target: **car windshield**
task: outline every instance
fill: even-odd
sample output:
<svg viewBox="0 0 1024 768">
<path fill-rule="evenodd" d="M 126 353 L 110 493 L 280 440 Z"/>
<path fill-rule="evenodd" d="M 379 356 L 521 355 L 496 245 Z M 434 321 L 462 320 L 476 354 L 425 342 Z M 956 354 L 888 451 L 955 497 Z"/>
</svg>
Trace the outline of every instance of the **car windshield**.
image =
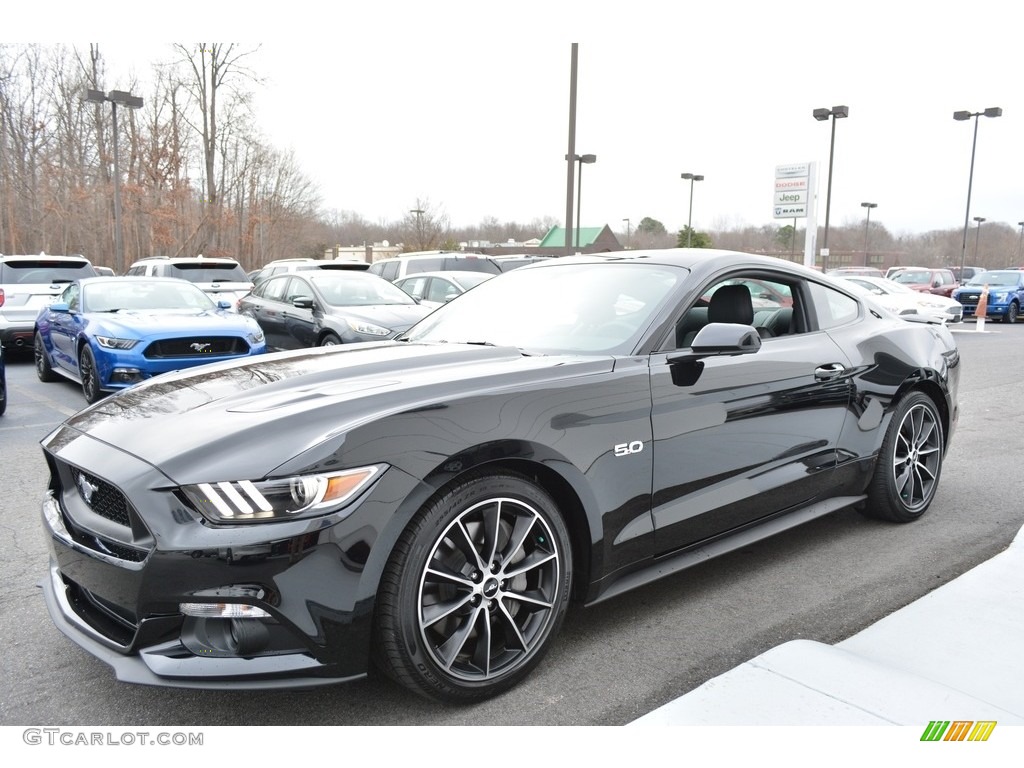
<svg viewBox="0 0 1024 768">
<path fill-rule="evenodd" d="M 530 353 L 618 354 L 631 352 L 639 336 L 649 327 L 655 316 L 687 274 L 685 270 L 657 265 L 613 262 L 561 264 L 509 272 L 482 283 L 456 300 L 441 307 L 410 330 L 404 338 L 411 341 L 447 343 L 469 343 L 516 347 Z"/>
<path fill-rule="evenodd" d="M 217 308 L 210 297 L 198 288 L 188 282 L 144 280 L 129 278 L 118 278 L 113 280 L 82 284 L 83 309 L 87 312 L 149 311 L 156 310 L 211 310 Z"/>
<path fill-rule="evenodd" d="M 982 272 L 970 279 L 967 285 L 977 286 L 990 285 L 999 285 L 1004 286 L 1017 285 L 1021 278 L 1021 272 L 1017 270 L 993 270 Z"/>
<path fill-rule="evenodd" d="M 932 278 L 932 273 L 926 270 L 915 270 L 907 269 L 898 273 L 891 278 L 896 282 L 906 284 L 926 284 L 931 282 Z"/>
<path fill-rule="evenodd" d="M 395 285 L 384 279 L 372 274 L 354 271 L 335 271 L 331 270 L 310 275 L 310 279 L 325 302 L 330 305 L 339 307 L 348 306 L 405 305 L 416 304 L 415 300 Z"/>
</svg>

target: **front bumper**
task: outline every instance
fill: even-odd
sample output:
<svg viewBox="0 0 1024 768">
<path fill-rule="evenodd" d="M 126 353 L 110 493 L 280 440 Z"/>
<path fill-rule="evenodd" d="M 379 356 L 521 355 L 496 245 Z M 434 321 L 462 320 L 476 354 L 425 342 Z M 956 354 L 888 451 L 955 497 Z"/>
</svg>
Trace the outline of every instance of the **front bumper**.
<svg viewBox="0 0 1024 768">
<path fill-rule="evenodd" d="M 118 678 L 127 682 L 185 688 L 235 689 L 303 688 L 364 678 L 368 668 L 373 602 L 379 572 L 367 565 L 374 543 L 394 506 L 386 500 L 411 489 L 411 478 L 398 470 L 389 470 L 350 507 L 348 516 L 215 528 L 169 492 L 167 479 L 142 462 L 104 444 L 79 436 L 46 456 L 57 488 L 43 499 L 42 517 L 50 551 L 50 566 L 43 584 L 47 608 L 57 628 L 82 648 L 113 668 Z M 202 617 L 182 611 L 182 604 L 243 604 L 260 610 L 261 618 Z M 111 470 L 103 479 L 79 468 L 90 458 L 89 466 Z"/>
</svg>

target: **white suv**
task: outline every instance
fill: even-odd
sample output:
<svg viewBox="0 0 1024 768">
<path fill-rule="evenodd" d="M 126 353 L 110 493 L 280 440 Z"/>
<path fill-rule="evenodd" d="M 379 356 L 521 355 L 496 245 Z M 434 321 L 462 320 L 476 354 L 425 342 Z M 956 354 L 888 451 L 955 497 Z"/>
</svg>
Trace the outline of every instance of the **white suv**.
<svg viewBox="0 0 1024 768">
<path fill-rule="evenodd" d="M 423 272 L 446 271 L 470 271 L 485 272 L 495 275 L 500 274 L 502 270 L 496 262 L 485 255 L 454 252 L 437 251 L 435 252 L 420 252 L 382 259 L 370 265 L 369 271 L 392 282 L 406 276 Z"/>
<path fill-rule="evenodd" d="M 133 263 L 125 274 L 131 276 L 162 277 L 175 277 L 193 282 L 216 301 L 227 301 L 234 307 L 238 299 L 250 292 L 253 284 L 239 263 L 235 259 L 220 257 L 207 257 L 200 255 L 193 257 L 172 257 L 160 256 L 143 258 Z"/>
<path fill-rule="evenodd" d="M 34 323 L 40 309 L 50 304 L 57 295 L 63 291 L 67 284 L 78 278 L 98 276 L 98 272 L 85 256 L 53 256 L 42 253 L 38 255 L 0 255 L 0 343 L 9 347 L 31 350 L 33 346 Z"/>
<path fill-rule="evenodd" d="M 367 271 L 371 265 L 367 262 L 355 259 L 328 260 L 306 257 L 275 260 L 268 263 L 259 271 L 251 275 L 252 282 L 257 285 L 273 275 L 300 271 L 317 270 L 340 270 Z"/>
</svg>

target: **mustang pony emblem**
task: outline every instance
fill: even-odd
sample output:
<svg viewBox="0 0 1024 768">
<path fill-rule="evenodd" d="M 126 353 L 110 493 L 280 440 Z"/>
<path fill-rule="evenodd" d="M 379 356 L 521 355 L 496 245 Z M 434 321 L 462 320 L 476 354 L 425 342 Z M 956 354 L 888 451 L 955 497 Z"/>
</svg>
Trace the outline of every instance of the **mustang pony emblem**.
<svg viewBox="0 0 1024 768">
<path fill-rule="evenodd" d="M 92 506 L 92 498 L 95 492 L 99 491 L 99 486 L 89 481 L 84 474 L 78 474 L 76 481 L 79 490 L 83 498 L 88 505 Z"/>
<path fill-rule="evenodd" d="M 195 342 L 195 343 L 190 344 L 190 348 L 199 353 L 208 352 L 212 351 L 212 344 L 206 343 Z"/>
</svg>

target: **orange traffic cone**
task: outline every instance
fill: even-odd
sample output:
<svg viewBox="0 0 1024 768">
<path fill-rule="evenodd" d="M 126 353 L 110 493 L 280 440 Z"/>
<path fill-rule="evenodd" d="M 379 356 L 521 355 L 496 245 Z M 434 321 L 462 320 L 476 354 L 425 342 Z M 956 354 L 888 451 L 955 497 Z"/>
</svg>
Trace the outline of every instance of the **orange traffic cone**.
<svg viewBox="0 0 1024 768">
<path fill-rule="evenodd" d="M 977 322 L 976 329 L 977 332 L 983 332 L 986 318 L 988 290 L 988 285 L 986 284 L 983 288 L 977 305 L 975 314 Z"/>
</svg>

